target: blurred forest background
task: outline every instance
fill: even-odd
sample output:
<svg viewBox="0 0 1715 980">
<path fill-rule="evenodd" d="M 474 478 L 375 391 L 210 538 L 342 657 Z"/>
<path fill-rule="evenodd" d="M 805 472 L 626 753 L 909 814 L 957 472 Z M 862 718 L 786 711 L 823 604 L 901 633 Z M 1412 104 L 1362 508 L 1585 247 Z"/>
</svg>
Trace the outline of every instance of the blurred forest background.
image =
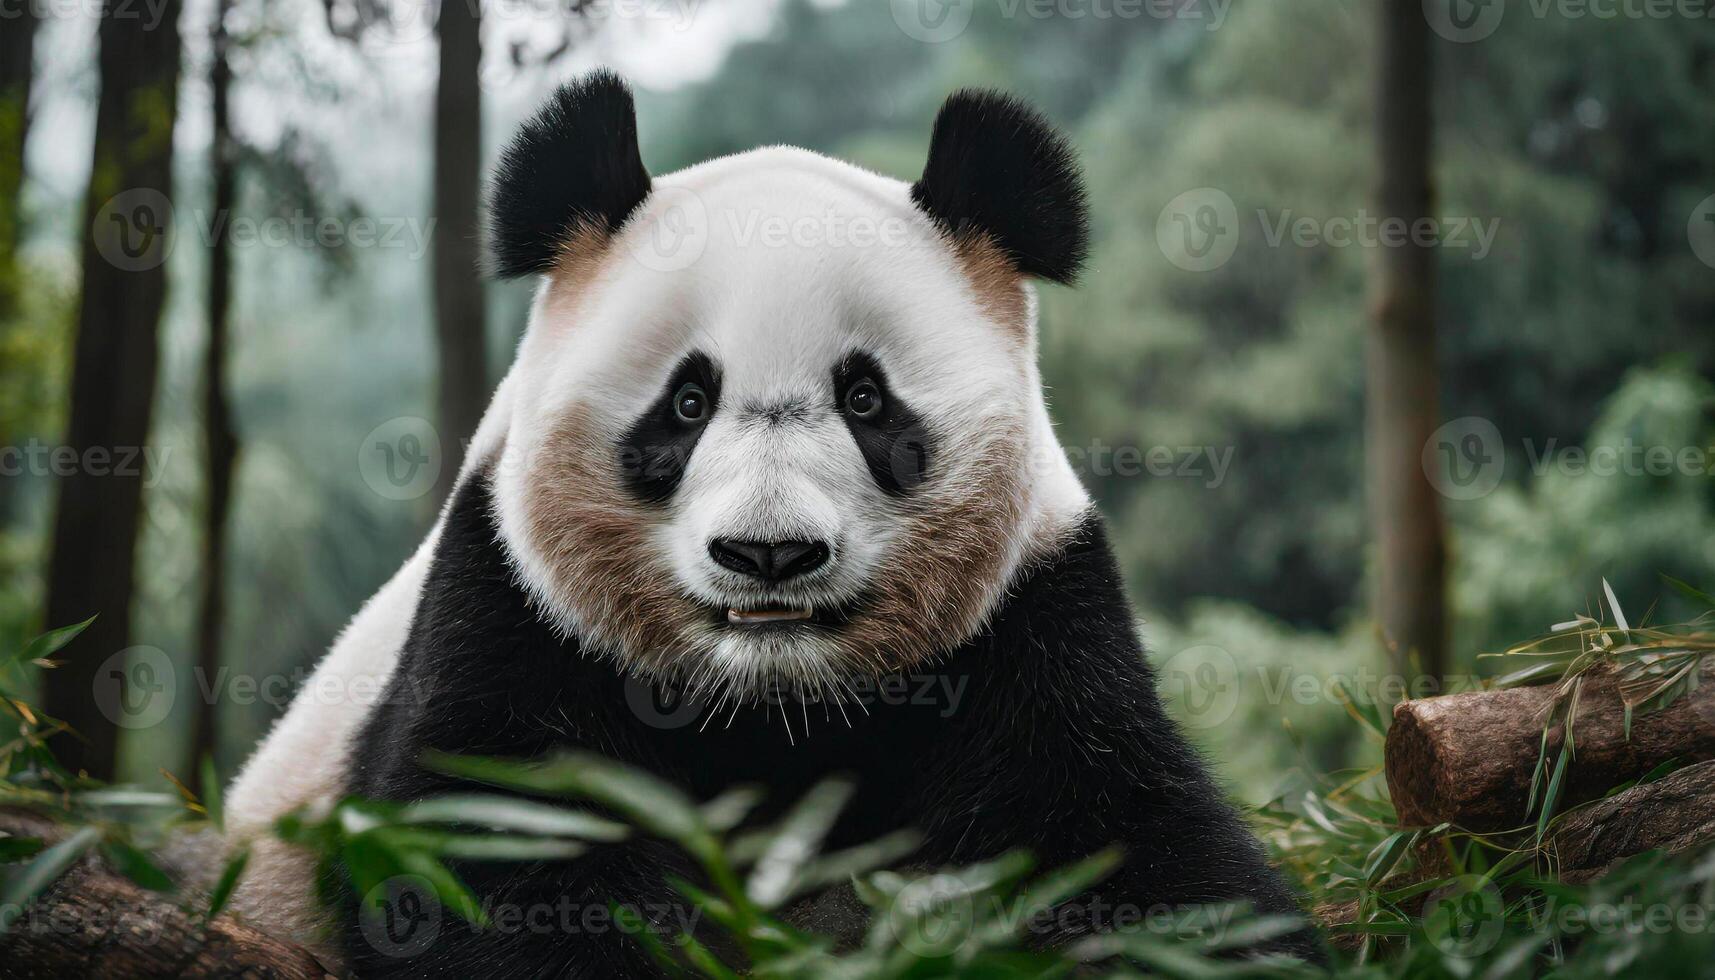
<svg viewBox="0 0 1715 980">
<path fill-rule="evenodd" d="M 433 518 L 434 488 L 396 494 L 364 473 L 378 433 L 408 417 L 460 420 L 480 408 L 523 328 L 528 285 L 472 284 L 475 173 L 553 84 L 596 63 L 612 64 L 637 84 L 644 160 L 656 174 L 765 143 L 801 144 L 909 180 L 921 170 L 935 108 L 958 86 L 999 86 L 1037 102 L 1081 147 L 1094 205 L 1094 259 L 1081 287 L 1043 289 L 1043 360 L 1055 421 L 1108 518 L 1170 699 L 1233 698 L 1231 713 L 1188 718 L 1241 799 L 1267 799 L 1300 763 L 1323 771 L 1376 758 L 1327 693 L 1329 678 L 1374 679 L 1392 663 L 1371 613 L 1374 572 L 1365 490 L 1365 300 L 1378 248 L 1337 244 L 1327 221 L 1375 213 L 1375 3 L 1340 0 L 1127 5 L 945 4 L 970 23 L 946 38 L 899 1 L 717 0 L 682 3 L 496 2 L 452 25 L 415 0 L 155 0 L 178 19 L 177 78 L 124 108 L 170 142 L 172 235 L 160 244 L 163 299 L 130 622 L 122 637 L 72 654 L 96 663 L 126 644 L 156 648 L 173 666 L 179 709 L 119 739 L 119 773 L 187 772 L 193 744 L 211 742 L 228 773 L 284 707 L 290 687 L 227 688 L 210 700 L 193 667 L 211 651 L 234 676 L 294 679 L 407 555 Z M 1715 220 L 1715 20 L 1687 16 L 1581 17 L 1559 5 L 1508 4 L 1498 25 L 1432 36 L 1434 215 L 1466 223 L 1432 250 L 1441 420 L 1458 420 L 1449 464 L 1479 467 L 1476 483 L 1444 483 L 1450 671 L 1594 605 L 1605 576 L 1628 608 L 1685 618 L 1663 574 L 1707 587 L 1715 578 Z M 70 2 L 7 6 L 36 11 L 27 131 L 15 97 L 1 122 L 16 248 L 0 336 L 0 447 L 56 446 L 67 440 L 75 343 L 87 265 L 89 230 L 115 193 L 90 172 L 101 80 L 96 15 Z M 59 483 L 28 465 L 0 478 L 0 628 L 16 636 L 47 625 Z M 1207 269 L 1174 248 L 1176 200 L 1233 202 L 1212 212 L 1232 256 Z M 328 218 L 344 237 L 240 235 L 246 221 Z M 111 570 L 114 540 L 84 541 L 92 568 Z M 1627 446 L 1671 453 L 1667 465 L 1627 464 Z M 211 700 L 216 734 L 197 732 L 192 704 Z M 1308 676 L 1319 693 L 1294 695 L 1285 682 Z M 1594 464 L 1603 446 L 1621 455 L 1617 470 Z M 1138 465 L 1162 446 L 1175 466 Z M 1277 234 L 1307 217 L 1317 235 Z"/>
</svg>

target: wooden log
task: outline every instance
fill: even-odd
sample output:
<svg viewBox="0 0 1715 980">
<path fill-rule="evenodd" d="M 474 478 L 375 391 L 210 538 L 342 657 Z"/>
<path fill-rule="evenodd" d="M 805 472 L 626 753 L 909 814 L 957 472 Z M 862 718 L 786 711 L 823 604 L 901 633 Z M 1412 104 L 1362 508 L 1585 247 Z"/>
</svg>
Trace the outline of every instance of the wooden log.
<svg viewBox="0 0 1715 980">
<path fill-rule="evenodd" d="M 34 900 L 6 934 L 0 936 L 0 975 L 21 980 L 60 980 L 71 977 L 122 977 L 138 980 L 232 977 L 263 978 L 270 980 L 320 980 L 334 976 L 316 957 L 301 947 L 269 937 L 224 915 L 204 925 L 186 896 L 147 891 L 109 869 L 98 858 L 86 858 Z M 0 810 L 0 830 L 52 841 L 62 835 L 52 823 L 15 810 Z"/>
<path fill-rule="evenodd" d="M 1601 876 L 1626 857 L 1658 848 L 1672 856 L 1697 851 L 1715 843 L 1715 760 L 1688 766 L 1647 784 L 1630 789 L 1567 814 L 1556 826 L 1551 841 L 1563 881 L 1580 884 Z"/>
<path fill-rule="evenodd" d="M 1583 884 L 1602 877 L 1624 859 L 1656 848 L 1672 855 L 1695 853 L 1715 844 L 1715 760 L 1687 766 L 1651 783 L 1634 787 L 1566 813 L 1556 824 L 1546 843 L 1554 858 L 1557 877 L 1567 884 Z M 1331 934 L 1330 942 L 1337 948 L 1352 950 L 1361 945 L 1362 935 L 1334 931 L 1357 920 L 1358 903 L 1351 901 L 1320 904 L 1313 909 L 1313 918 Z M 1414 869 L 1387 882 L 1390 887 L 1399 888 L 1445 874 L 1445 869 L 1431 862 L 1430 866 Z M 1405 899 L 1401 906 L 1407 913 L 1418 915 L 1432 890 Z M 1431 857 L 1435 852 L 1426 850 L 1420 857 Z"/>
<path fill-rule="evenodd" d="M 1542 745 L 1542 725 L 1553 696 L 1553 687 L 1531 687 L 1458 694 L 1399 703 L 1387 736 L 1385 752 L 1387 782 L 1402 826 L 1429 826 L 1448 821 L 1471 831 L 1492 832 L 1522 826 L 1527 820 L 1526 807 L 1531 779 Z M 1586 679 L 1574 725 L 1576 751 L 1563 786 L 1560 809 L 1599 798 L 1615 786 L 1642 775 L 1671 758 L 1689 762 L 1715 759 L 1715 683 L 1706 683 L 1662 710 L 1634 717 L 1629 740 L 1617 680 L 1606 674 Z M 1551 759 L 1557 754 L 1565 733 L 1558 723 L 1548 737 Z"/>
</svg>

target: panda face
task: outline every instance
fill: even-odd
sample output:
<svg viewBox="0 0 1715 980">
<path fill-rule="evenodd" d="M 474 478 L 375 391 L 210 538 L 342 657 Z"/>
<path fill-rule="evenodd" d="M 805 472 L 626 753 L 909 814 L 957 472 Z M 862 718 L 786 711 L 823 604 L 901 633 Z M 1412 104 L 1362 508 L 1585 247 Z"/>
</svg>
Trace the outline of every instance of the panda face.
<svg viewBox="0 0 1715 980">
<path fill-rule="evenodd" d="M 582 219 L 534 266 L 543 276 L 517 361 L 497 398 L 511 413 L 493 470 L 500 529 L 523 583 L 548 619 L 626 666 L 692 687 L 748 695 L 782 684 L 837 696 L 843 679 L 901 669 L 953 648 L 977 630 L 1022 562 L 1053 545 L 1088 503 L 1051 433 L 1034 360 L 1034 294 L 1016 258 L 989 232 L 954 229 L 924 204 L 920 189 L 806 151 L 772 148 L 720 159 L 649 183 L 646 194 L 608 226 Z"/>
</svg>

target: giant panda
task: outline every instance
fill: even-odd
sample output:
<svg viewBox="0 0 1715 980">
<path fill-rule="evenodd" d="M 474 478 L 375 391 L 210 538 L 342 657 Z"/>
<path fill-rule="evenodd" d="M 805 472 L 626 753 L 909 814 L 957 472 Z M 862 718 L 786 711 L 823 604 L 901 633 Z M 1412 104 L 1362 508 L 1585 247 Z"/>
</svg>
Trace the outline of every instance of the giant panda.
<svg viewBox="0 0 1715 980">
<path fill-rule="evenodd" d="M 1296 910 L 1292 895 L 1159 702 L 1104 527 L 1053 432 L 1037 367 L 1037 281 L 1072 283 L 1086 257 L 1086 198 L 1072 149 L 1032 108 L 1001 94 L 961 91 L 940 108 L 922 176 L 911 185 L 805 150 L 769 146 L 653 178 L 640 160 L 632 96 L 620 78 L 601 71 L 559 89 L 506 147 L 491 182 L 487 236 L 493 273 L 536 281 L 526 333 L 465 456 L 456 489 L 421 547 L 357 615 L 228 791 L 227 832 L 254 850 L 234 907 L 264 928 L 311 942 L 361 975 L 636 976 L 654 972 L 641 946 L 621 933 L 448 930 L 409 957 L 365 942 L 350 913 L 318 907 L 310 860 L 267 835 L 281 815 L 353 794 L 401 802 L 472 787 L 421 766 L 426 750 L 526 758 L 581 748 L 645 769 L 704 799 L 736 784 L 757 784 L 780 806 L 836 773 L 855 779 L 857 794 L 832 831 L 830 847 L 868 841 L 905 827 L 922 834 L 911 867 L 959 866 L 1025 848 L 1049 869 L 1120 844 L 1125 861 L 1081 907 L 1149 909 L 1240 900 L 1268 914 Z M 692 871 L 670 848 L 642 840 L 555 864 L 460 864 L 457 870 L 484 902 L 614 902 L 658 910 L 685 904 L 669 880 Z M 1049 945 L 1103 925 L 1072 915 L 1035 939 Z M 1315 939 L 1306 931 L 1271 948 L 1316 959 Z M 687 723 L 663 709 L 662 692 L 698 708 Z"/>
</svg>

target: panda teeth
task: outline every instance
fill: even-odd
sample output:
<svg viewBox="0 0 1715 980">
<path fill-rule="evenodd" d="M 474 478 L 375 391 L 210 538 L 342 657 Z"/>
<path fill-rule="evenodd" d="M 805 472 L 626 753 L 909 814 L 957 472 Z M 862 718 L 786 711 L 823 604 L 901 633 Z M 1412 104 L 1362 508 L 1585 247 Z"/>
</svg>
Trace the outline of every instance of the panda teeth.
<svg viewBox="0 0 1715 980">
<path fill-rule="evenodd" d="M 798 608 L 747 610 L 729 608 L 727 613 L 728 623 L 735 625 L 756 625 L 809 620 L 813 615 L 813 610 L 807 607 Z"/>
</svg>

